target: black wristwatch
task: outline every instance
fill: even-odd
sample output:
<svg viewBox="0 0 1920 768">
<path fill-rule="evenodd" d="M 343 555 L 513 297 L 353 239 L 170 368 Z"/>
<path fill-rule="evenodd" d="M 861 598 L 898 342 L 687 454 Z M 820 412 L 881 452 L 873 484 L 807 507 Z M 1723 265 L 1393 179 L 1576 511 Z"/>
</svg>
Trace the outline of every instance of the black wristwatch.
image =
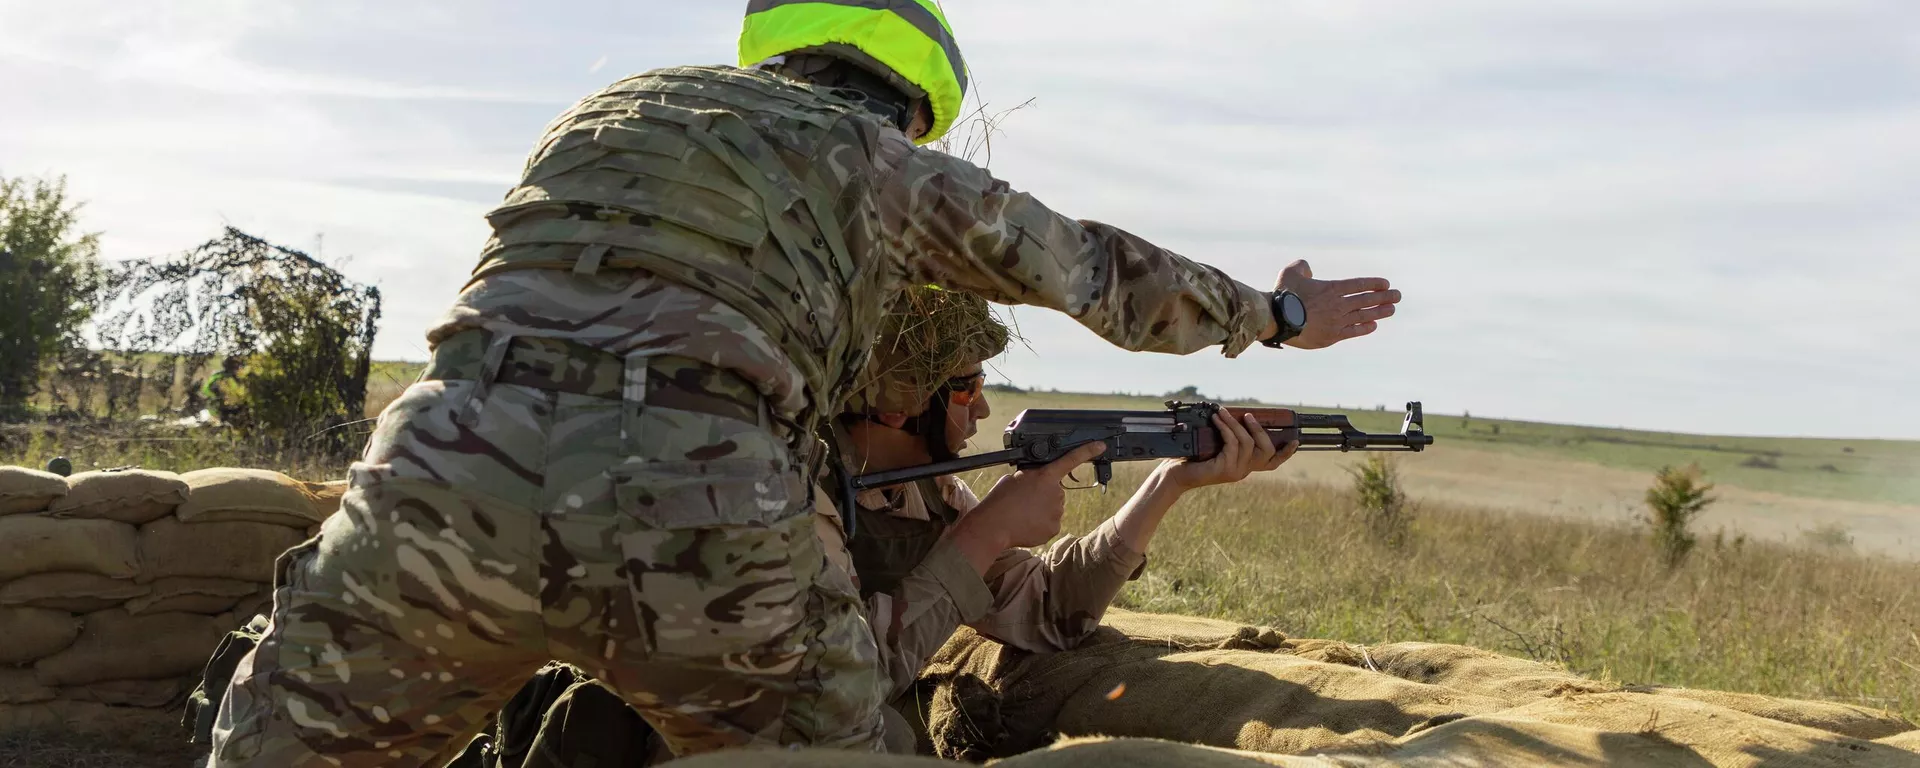
<svg viewBox="0 0 1920 768">
<path fill-rule="evenodd" d="M 1265 346 L 1271 348 L 1281 348 L 1284 342 L 1296 337 L 1303 331 L 1307 321 L 1307 315 L 1304 303 L 1298 296 L 1290 291 L 1280 290 L 1271 295 L 1270 304 L 1273 317 L 1278 330 L 1274 335 L 1260 342 Z"/>
</svg>

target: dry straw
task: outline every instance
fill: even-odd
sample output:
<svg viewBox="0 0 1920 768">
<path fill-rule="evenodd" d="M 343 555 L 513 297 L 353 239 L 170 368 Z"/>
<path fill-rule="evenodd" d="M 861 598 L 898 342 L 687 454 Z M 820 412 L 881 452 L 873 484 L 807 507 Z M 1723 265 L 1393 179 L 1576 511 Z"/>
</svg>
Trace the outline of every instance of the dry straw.
<svg viewBox="0 0 1920 768">
<path fill-rule="evenodd" d="M 913 412 L 946 380 L 973 364 L 985 361 L 1003 352 L 1013 335 L 986 300 L 969 293 L 945 290 L 931 286 L 914 286 L 900 293 L 885 315 L 867 367 L 863 372 L 847 407 L 848 411 Z"/>
</svg>

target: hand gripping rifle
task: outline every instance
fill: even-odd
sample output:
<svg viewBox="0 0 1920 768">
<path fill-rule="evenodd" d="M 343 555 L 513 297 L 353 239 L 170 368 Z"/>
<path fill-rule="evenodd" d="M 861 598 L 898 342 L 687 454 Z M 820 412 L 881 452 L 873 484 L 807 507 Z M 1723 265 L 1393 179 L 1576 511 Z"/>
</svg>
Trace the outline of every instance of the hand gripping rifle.
<svg viewBox="0 0 1920 768">
<path fill-rule="evenodd" d="M 1112 462 L 1171 458 L 1210 459 L 1218 453 L 1223 442 L 1210 418 L 1221 408 L 1218 404 L 1168 401 L 1166 411 L 1027 409 L 1018 415 L 1003 432 L 1004 450 L 922 465 L 861 475 L 852 479 L 853 489 L 863 490 L 1002 464 L 1028 468 L 1049 464 L 1082 444 L 1095 441 L 1107 442 L 1107 450 L 1094 460 L 1097 482 L 1104 487 L 1112 478 Z M 1356 429 L 1345 414 L 1308 414 L 1280 408 L 1234 408 L 1235 413 L 1253 414 L 1278 448 L 1295 441 L 1301 451 L 1419 451 L 1434 442 L 1424 431 L 1421 403 L 1409 402 L 1399 434 L 1369 434 Z"/>
</svg>

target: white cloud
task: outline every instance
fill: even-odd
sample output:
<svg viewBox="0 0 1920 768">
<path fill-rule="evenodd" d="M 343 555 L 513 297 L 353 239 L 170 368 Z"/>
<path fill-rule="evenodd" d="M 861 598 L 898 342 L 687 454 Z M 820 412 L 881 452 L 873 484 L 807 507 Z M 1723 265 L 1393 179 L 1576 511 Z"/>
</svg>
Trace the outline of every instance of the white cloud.
<svg viewBox="0 0 1920 768">
<path fill-rule="evenodd" d="M 1259 284 L 1291 258 L 1309 258 L 1323 276 L 1384 273 L 1408 293 L 1402 314 L 1374 337 L 1332 349 L 1168 358 L 1115 351 L 1063 318 L 1023 310 L 1020 322 L 1044 357 L 1016 352 L 999 367 L 1026 385 L 1161 392 L 1196 382 L 1225 394 L 1350 405 L 1425 400 L 1433 409 L 1682 430 L 1920 437 L 1920 415 L 1904 398 L 1920 378 L 1920 319 L 1906 308 L 1920 264 L 1920 8 L 1904 0 L 1617 0 L 1613 2 L 1251 0 L 1166 3 L 984 0 L 946 3 L 983 95 L 1001 108 L 1035 97 L 995 142 L 994 171 L 1069 215 L 1110 221 Z M 426 326 L 463 282 L 486 232 L 480 215 L 507 190 L 540 126 L 570 102 L 617 75 L 670 64 L 730 62 L 739 8 L 726 4 L 601 2 L 554 9 L 514 3 L 180 1 L 161 5 L 79 0 L 0 8 L 0 173 L 66 173 L 112 258 L 185 250 L 229 223 L 276 241 L 353 257 L 346 271 L 387 291 L 380 354 L 419 358 Z"/>
</svg>

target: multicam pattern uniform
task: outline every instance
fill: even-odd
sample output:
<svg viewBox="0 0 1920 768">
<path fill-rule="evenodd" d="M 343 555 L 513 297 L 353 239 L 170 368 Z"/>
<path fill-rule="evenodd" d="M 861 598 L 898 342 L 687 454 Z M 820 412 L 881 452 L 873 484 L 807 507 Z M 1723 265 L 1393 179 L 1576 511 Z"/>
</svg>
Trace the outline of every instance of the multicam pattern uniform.
<svg viewBox="0 0 1920 768">
<path fill-rule="evenodd" d="M 1111 518 L 1085 536 L 1060 538 L 1040 554 L 1021 548 L 1006 550 L 981 576 L 949 542 L 942 541 L 892 585 L 865 598 L 869 619 L 879 643 L 881 663 L 890 681 L 889 699 L 902 694 L 916 681 L 926 662 L 962 624 L 1009 646 L 1032 652 L 1052 652 L 1073 649 L 1094 631 L 1119 590 L 1143 571 L 1148 557 L 1124 544 Z M 936 518 L 917 483 L 892 489 L 875 489 L 858 493 L 855 501 L 863 508 L 902 520 L 934 523 Z M 816 528 L 834 567 L 856 569 L 856 579 L 869 576 L 849 554 L 836 509 L 818 504 Z M 934 478 L 944 504 L 962 518 L 980 503 L 966 482 L 951 475 Z"/>
<path fill-rule="evenodd" d="M 904 135 L 837 97 L 763 73 L 715 67 L 670 69 L 634 76 L 586 99 L 550 126 L 508 202 L 488 218 L 495 229 L 475 278 L 430 337 L 438 377 L 417 383 L 384 413 L 343 505 L 315 540 L 283 556 L 270 632 L 240 666 L 217 721 L 213 765 L 422 765 L 452 754 L 548 658 L 575 662 L 619 690 L 682 755 L 731 746 L 795 744 L 878 749 L 884 681 L 851 581 L 823 567 L 804 482 L 818 456 L 804 426 L 837 406 L 892 291 L 912 280 L 1063 311 L 1122 348 L 1187 353 L 1212 344 L 1238 355 L 1270 320 L 1262 293 L 1109 226 L 1066 219 L 966 162 L 913 146 Z M 745 394 L 702 399 L 716 369 L 745 382 Z M 653 380 L 692 381 L 678 396 L 656 401 Z M 606 390 L 606 364 L 579 349 L 616 360 L 618 391 Z M 561 353 L 525 349 L 526 339 L 565 340 Z"/>
</svg>

